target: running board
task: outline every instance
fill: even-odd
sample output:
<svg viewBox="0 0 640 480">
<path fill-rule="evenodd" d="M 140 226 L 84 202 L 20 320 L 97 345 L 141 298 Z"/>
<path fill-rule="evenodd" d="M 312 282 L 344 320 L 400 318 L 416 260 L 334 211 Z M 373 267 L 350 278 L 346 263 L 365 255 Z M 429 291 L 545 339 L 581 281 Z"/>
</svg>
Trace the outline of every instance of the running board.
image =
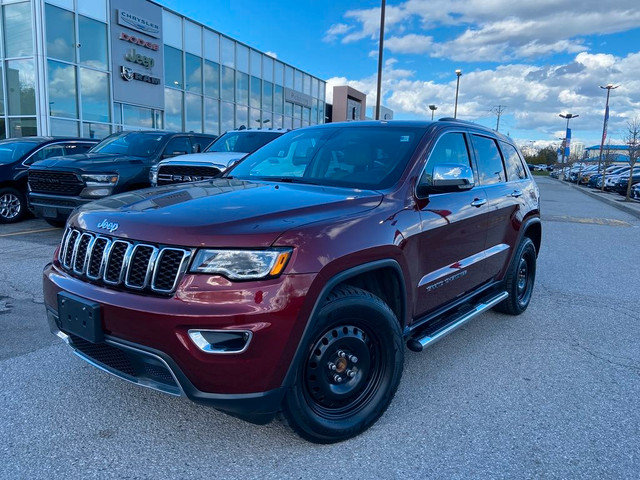
<svg viewBox="0 0 640 480">
<path fill-rule="evenodd" d="M 425 348 L 435 343 L 450 333 L 454 331 L 478 315 L 490 309 L 508 297 L 508 292 L 504 291 L 475 306 L 475 308 L 463 314 L 459 317 L 455 317 L 447 324 L 433 331 L 428 330 L 418 337 L 407 340 L 407 347 L 414 352 L 420 352 Z"/>
</svg>

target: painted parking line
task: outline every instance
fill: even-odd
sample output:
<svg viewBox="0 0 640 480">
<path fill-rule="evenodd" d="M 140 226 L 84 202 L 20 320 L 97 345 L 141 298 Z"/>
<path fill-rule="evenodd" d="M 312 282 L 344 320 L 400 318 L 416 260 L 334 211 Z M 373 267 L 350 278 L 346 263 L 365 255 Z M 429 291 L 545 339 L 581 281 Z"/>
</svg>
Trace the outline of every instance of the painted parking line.
<svg viewBox="0 0 640 480">
<path fill-rule="evenodd" d="M 543 221 L 559 222 L 578 223 L 585 224 L 602 225 L 620 227 L 629 227 L 632 225 L 627 222 L 619 220 L 602 218 L 588 218 L 568 216 L 558 216 L 554 215 L 548 216 L 543 215 L 542 218 Z"/>
<path fill-rule="evenodd" d="M 25 235 L 35 233 L 50 232 L 48 231 L 62 230 L 62 229 L 54 227 L 49 228 L 41 229 L 15 232 L 4 234 L 0 234 L 0 238 L 3 237 L 8 237 L 12 236 Z"/>
</svg>

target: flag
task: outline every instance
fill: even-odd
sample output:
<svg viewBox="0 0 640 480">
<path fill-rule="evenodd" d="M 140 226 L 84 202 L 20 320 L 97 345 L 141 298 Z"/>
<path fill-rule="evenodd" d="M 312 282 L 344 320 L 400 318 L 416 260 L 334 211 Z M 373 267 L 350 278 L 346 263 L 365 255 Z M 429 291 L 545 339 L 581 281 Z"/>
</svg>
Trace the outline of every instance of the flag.
<svg viewBox="0 0 640 480">
<path fill-rule="evenodd" d="M 570 155 L 571 132 L 571 129 L 567 127 L 565 143 L 565 158 L 568 159 Z"/>
</svg>

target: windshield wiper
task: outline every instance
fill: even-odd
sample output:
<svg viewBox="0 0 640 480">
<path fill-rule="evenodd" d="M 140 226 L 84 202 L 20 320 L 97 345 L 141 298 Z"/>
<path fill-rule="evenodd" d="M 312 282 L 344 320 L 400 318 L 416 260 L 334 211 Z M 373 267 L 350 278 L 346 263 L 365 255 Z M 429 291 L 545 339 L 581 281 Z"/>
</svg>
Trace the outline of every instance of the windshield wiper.
<svg viewBox="0 0 640 480">
<path fill-rule="evenodd" d="M 261 180 L 276 182 L 285 183 L 295 183 L 313 185 L 321 185 L 316 182 L 304 178 L 298 177 L 293 177 L 284 176 L 280 177 L 257 177 Z"/>
</svg>

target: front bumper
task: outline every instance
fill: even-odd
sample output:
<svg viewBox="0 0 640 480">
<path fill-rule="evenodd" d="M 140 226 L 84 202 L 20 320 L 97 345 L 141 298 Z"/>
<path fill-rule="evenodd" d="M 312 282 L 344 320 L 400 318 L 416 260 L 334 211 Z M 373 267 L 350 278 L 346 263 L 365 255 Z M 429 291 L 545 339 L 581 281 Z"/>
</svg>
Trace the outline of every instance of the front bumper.
<svg viewBox="0 0 640 480">
<path fill-rule="evenodd" d="M 33 214 L 40 218 L 61 221 L 65 221 L 70 215 L 73 210 L 78 207 L 97 199 L 90 199 L 73 196 L 68 196 L 44 194 L 29 192 L 28 205 Z"/>
<path fill-rule="evenodd" d="M 69 276 L 57 266 L 50 264 L 44 270 L 44 294 L 49 324 L 52 331 L 70 345 L 77 355 L 97 367 L 126 380 L 170 394 L 184 396 L 255 423 L 265 423 L 271 420 L 277 411 L 285 391 L 284 380 L 303 332 L 311 306 L 307 307 L 306 293 L 316 275 L 286 275 L 274 280 L 260 282 L 232 283 L 220 278 L 203 275 L 185 275 L 174 296 L 170 298 L 113 290 Z M 64 331 L 58 316 L 58 296 L 59 292 L 67 292 L 100 305 L 102 329 L 105 341 L 93 343 Z M 252 340 L 247 350 L 236 354 L 212 354 L 201 351 L 188 336 L 189 329 L 240 329 L 252 331 Z"/>
</svg>

